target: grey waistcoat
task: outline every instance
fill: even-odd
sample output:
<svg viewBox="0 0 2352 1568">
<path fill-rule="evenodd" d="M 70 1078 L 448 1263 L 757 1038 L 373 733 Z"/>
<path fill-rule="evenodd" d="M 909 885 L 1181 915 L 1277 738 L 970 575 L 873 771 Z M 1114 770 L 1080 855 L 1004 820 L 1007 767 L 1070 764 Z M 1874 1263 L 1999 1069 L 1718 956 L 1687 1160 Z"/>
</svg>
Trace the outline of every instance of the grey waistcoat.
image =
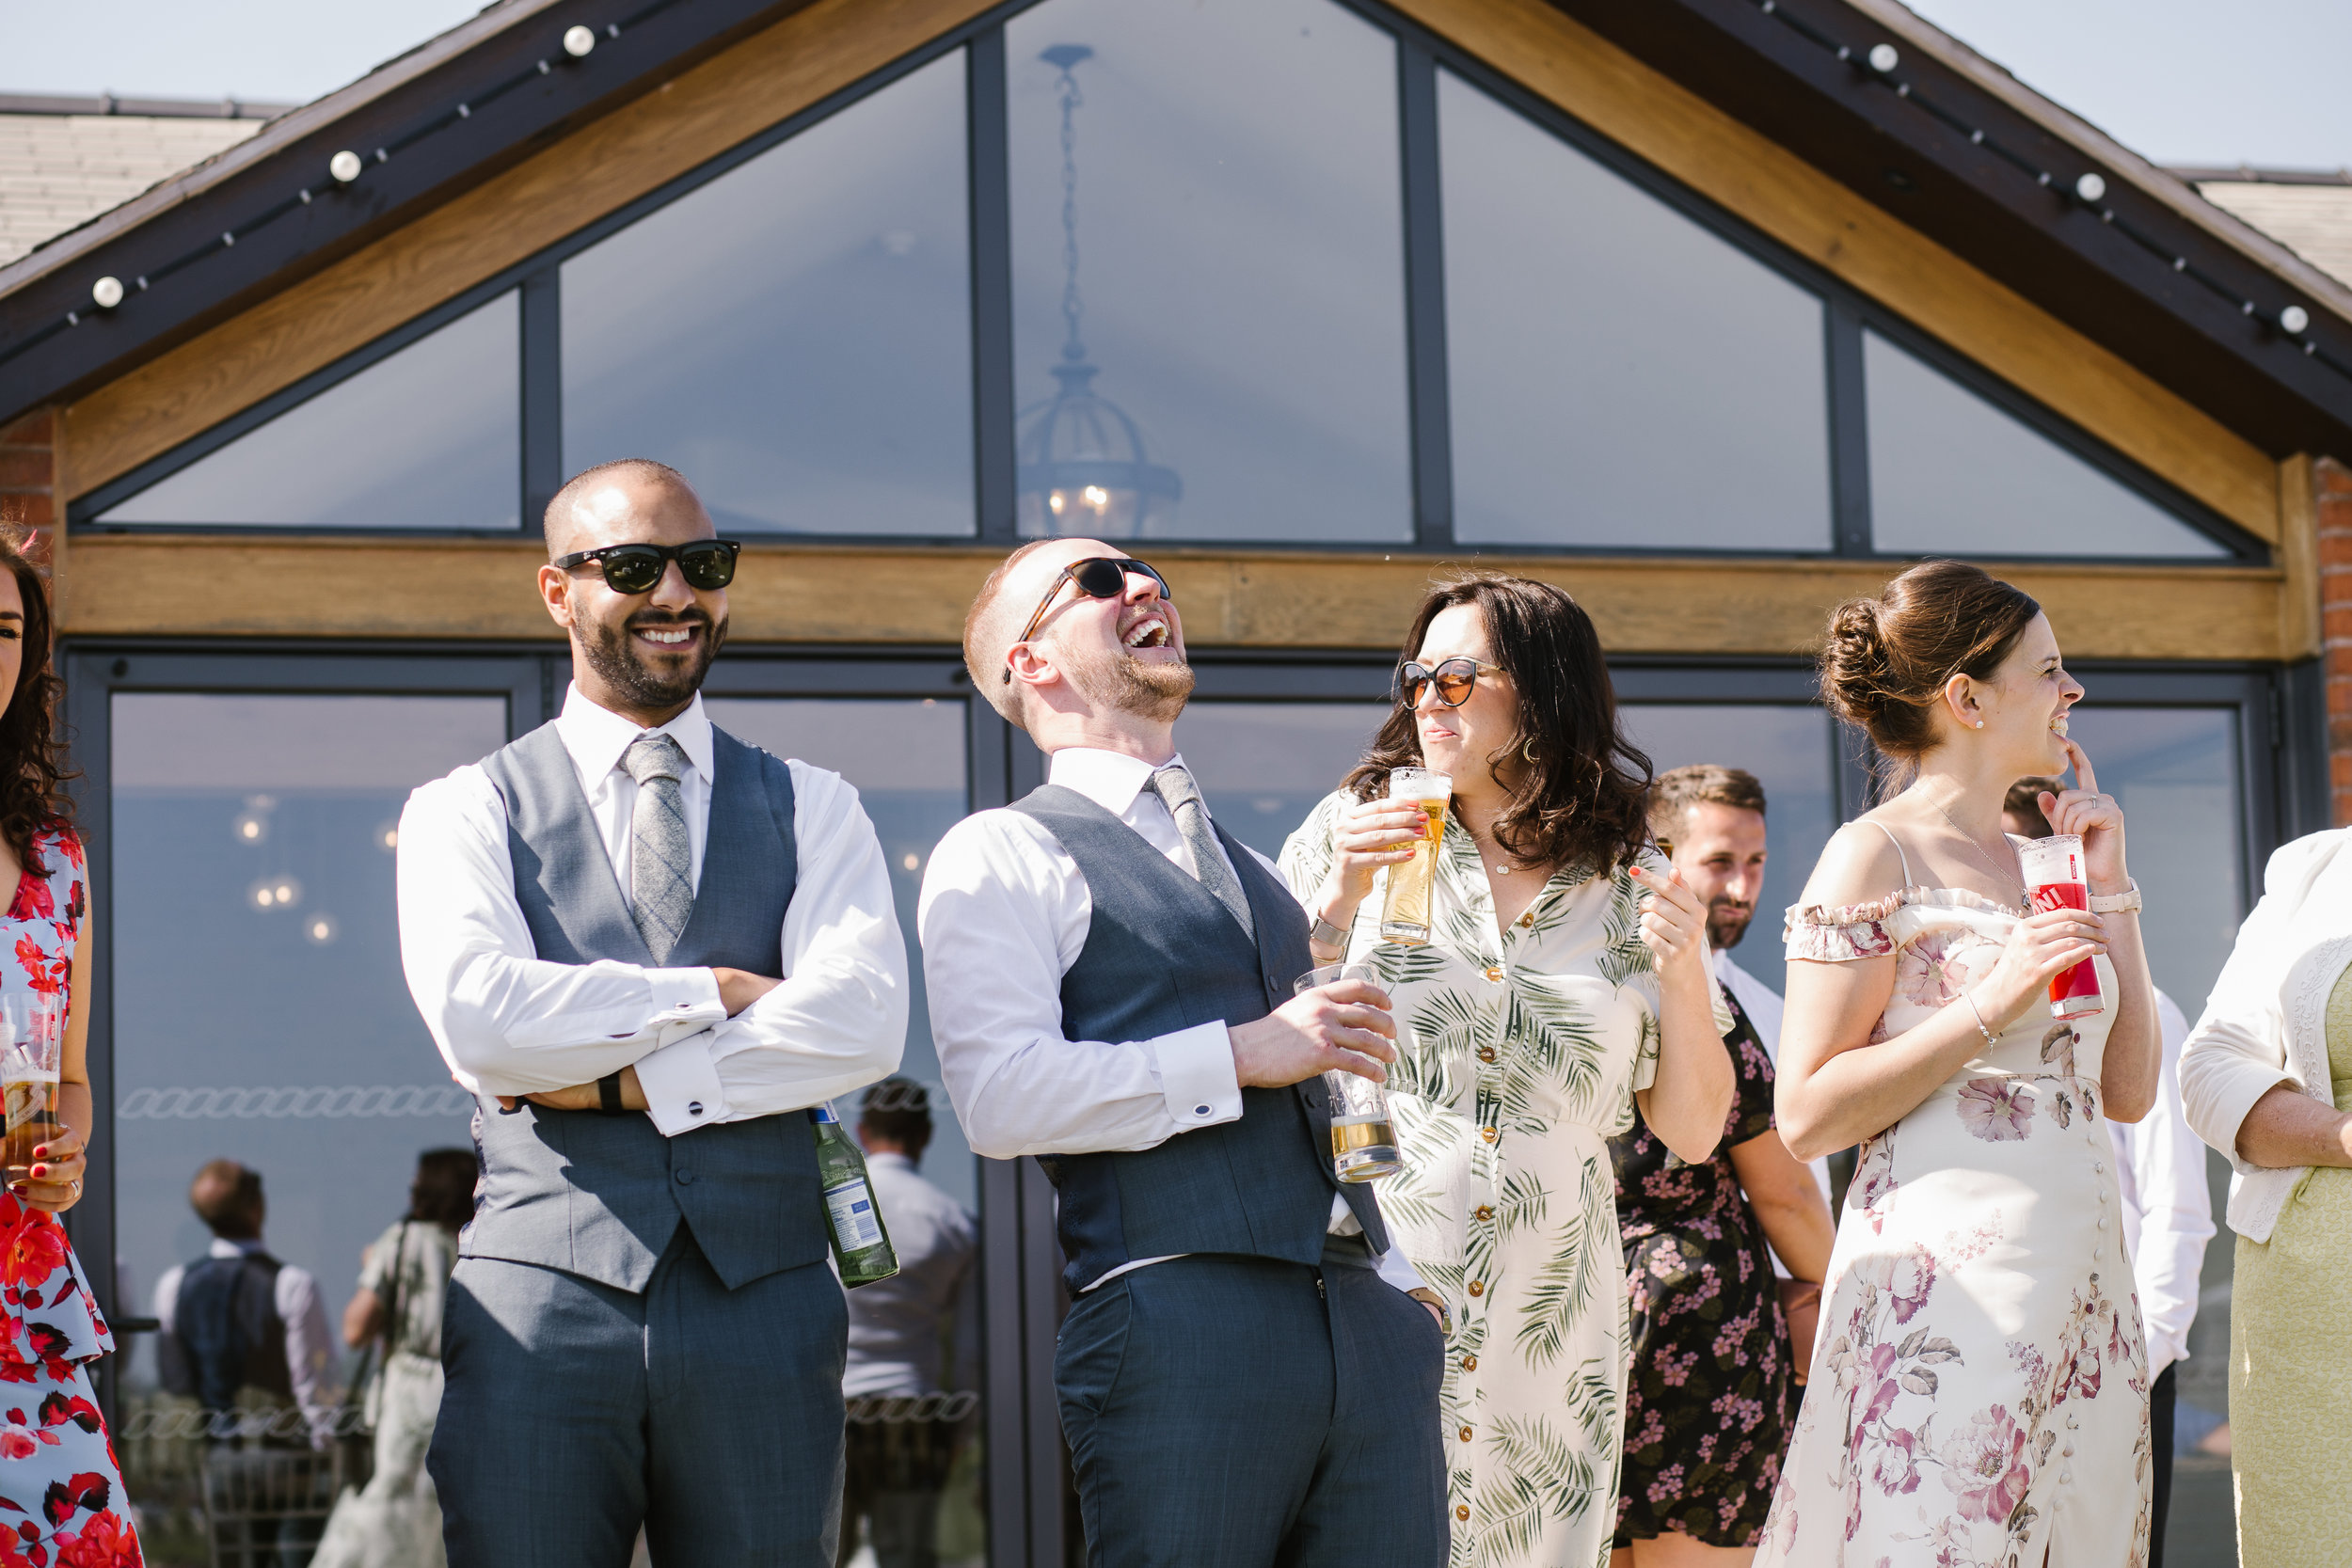
<svg viewBox="0 0 2352 1568">
<path fill-rule="evenodd" d="M 1118 1041 L 1148 1038 L 1215 1021 L 1239 1025 L 1262 1018 L 1291 997 L 1294 978 L 1313 967 L 1305 915 L 1285 888 L 1219 826 L 1216 831 L 1248 896 L 1257 934 L 1256 943 L 1205 888 L 1111 814 L 1076 791 L 1048 784 L 1012 805 L 1052 832 L 1086 878 L 1092 908 L 1087 942 L 1061 984 L 1065 1037 Z M 1150 1150 L 1041 1156 L 1059 1194 L 1057 1230 L 1069 1263 L 1064 1276 L 1073 1294 L 1131 1259 L 1184 1253 L 1240 1254 L 1315 1265 L 1323 1257 L 1334 1190 L 1342 1192 L 1375 1250 L 1389 1243 L 1372 1187 L 1339 1184 L 1333 1173 L 1326 1088 L 1319 1075 L 1291 1088 L 1244 1087 L 1240 1120 L 1181 1132 Z"/>
<path fill-rule="evenodd" d="M 824 1258 L 828 1249 L 812 1132 L 802 1112 L 718 1124 L 665 1139 L 646 1115 L 545 1110 L 525 1102 L 513 1114 L 480 1097 L 473 1124 L 483 1165 L 475 1216 L 461 1236 L 460 1254 L 548 1266 L 631 1291 L 642 1291 L 681 1221 L 727 1288 Z M 513 742 L 482 764 L 504 801 L 516 895 L 539 958 L 573 966 L 609 959 L 651 967 L 653 962 L 625 902 L 569 756 L 551 722 Z M 782 974 L 781 928 L 796 885 L 793 790 L 786 763 L 713 727 L 714 770 L 703 869 L 689 924 L 667 967 L 733 967 L 766 975 Z"/>
</svg>

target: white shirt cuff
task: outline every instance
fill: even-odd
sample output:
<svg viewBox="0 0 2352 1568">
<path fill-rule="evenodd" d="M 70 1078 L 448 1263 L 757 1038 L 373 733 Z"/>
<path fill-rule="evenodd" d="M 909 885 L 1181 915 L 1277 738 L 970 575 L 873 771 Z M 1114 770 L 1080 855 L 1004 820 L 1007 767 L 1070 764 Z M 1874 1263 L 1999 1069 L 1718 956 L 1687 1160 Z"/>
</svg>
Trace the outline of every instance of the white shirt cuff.
<svg viewBox="0 0 2352 1568">
<path fill-rule="evenodd" d="M 1160 1037 L 1147 1042 L 1163 1093 L 1166 1110 L 1179 1132 L 1237 1120 L 1242 1117 L 1242 1103 L 1229 1032 L 1224 1022 L 1214 1022 Z"/>
<path fill-rule="evenodd" d="M 645 1055 L 635 1064 L 648 1114 L 662 1135 L 673 1137 L 700 1127 L 717 1124 L 724 1117 L 725 1100 L 713 1057 L 711 1037 L 704 1032 Z"/>
<path fill-rule="evenodd" d="M 651 989 L 652 1014 L 647 1027 L 666 1027 L 684 1023 L 701 1029 L 723 1021 L 727 1016 L 715 974 L 710 968 L 648 968 L 643 972 Z"/>
</svg>

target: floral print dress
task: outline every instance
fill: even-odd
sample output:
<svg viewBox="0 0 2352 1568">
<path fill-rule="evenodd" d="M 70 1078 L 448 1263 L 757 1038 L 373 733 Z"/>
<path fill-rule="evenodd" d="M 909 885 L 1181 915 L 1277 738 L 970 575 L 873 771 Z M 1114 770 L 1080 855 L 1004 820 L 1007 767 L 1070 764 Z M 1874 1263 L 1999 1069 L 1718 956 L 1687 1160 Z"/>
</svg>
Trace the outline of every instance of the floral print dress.
<svg viewBox="0 0 2352 1568">
<path fill-rule="evenodd" d="M 1629 1379 L 1615 1544 L 1677 1532 L 1715 1547 L 1747 1547 L 1758 1544 L 1778 1481 L 1797 1402 L 1788 1336 L 1764 1237 L 1730 1160 L 1730 1148 L 1774 1132 L 1773 1070 L 1751 1023 L 1726 993 L 1736 1023 L 1724 1038 L 1735 1067 L 1735 1096 L 1724 1137 L 1711 1160 L 1692 1165 L 1673 1153 L 1641 1125 L 1611 1141 L 1629 1291 Z"/>
<path fill-rule="evenodd" d="M 1500 931 L 1486 875 L 1458 820 L 1445 833 L 1432 898 L 1432 943 L 1409 948 L 1379 942 L 1386 871 L 1356 914 L 1347 960 L 1374 965 L 1392 996 L 1401 1051 L 1388 1085 L 1406 1170 L 1380 1182 L 1379 1197 L 1391 1235 L 1422 1277 L 1448 1301 L 1454 1320 L 1441 1401 L 1448 1456 L 1453 1568 L 1598 1568 L 1612 1551 L 1622 1426 L 1624 1283 L 1608 1139 L 1634 1124 L 1634 1093 L 1651 1083 L 1657 1058 L 1659 986 L 1637 927 L 1644 893 L 1621 868 L 1598 879 L 1584 870 L 1557 873 L 1509 932 Z M 1279 867 L 1299 897 L 1311 897 L 1330 866 L 1337 825 L 1353 800 L 1339 792 L 1325 799 L 1285 846 Z M 1663 876 L 1665 862 L 1649 853 L 1642 863 Z"/>
<path fill-rule="evenodd" d="M 2152 1470 L 2147 1368 L 2098 1078 L 2111 1011 L 2060 1023 L 2036 1004 L 1898 1123 L 1863 1145 L 1833 1251 L 1813 1368 L 1756 1568 L 1789 1562 L 1808 1568 L 2145 1568 Z M 1873 1040 L 1897 1037 L 1959 1002 L 1962 989 L 1991 972 L 2017 915 L 1963 889 L 1909 887 L 1872 904 L 1791 909 L 1786 925 L 1790 959 L 1836 962 L 1895 957 L 1896 985 Z M 2117 995 L 2115 974 L 2104 957 L 2097 961 L 2105 995 Z"/>
<path fill-rule="evenodd" d="M 58 1219 L 44 1211 L 27 1208 L 0 1187 L 0 1568 L 135 1568 L 143 1560 L 129 1514 L 118 1465 L 85 1369 L 113 1349 L 113 1340 Z M 48 992 L 67 1001 L 72 956 L 87 904 L 83 846 L 70 830 L 39 834 L 34 845 L 47 873 L 22 877 L 0 932 L 9 955 L 0 965 L 0 992 Z"/>
</svg>

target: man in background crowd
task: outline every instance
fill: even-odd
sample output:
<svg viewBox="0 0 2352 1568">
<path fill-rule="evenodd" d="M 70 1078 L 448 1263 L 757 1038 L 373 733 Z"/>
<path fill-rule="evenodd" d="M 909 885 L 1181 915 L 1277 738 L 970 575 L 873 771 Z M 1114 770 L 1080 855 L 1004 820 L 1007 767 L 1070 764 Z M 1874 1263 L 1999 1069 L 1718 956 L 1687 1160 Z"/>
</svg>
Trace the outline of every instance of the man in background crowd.
<svg viewBox="0 0 2352 1568">
<path fill-rule="evenodd" d="M 1734 961 L 1729 951 L 1740 943 L 1756 914 L 1768 856 L 1765 798 L 1759 780 L 1745 770 L 1712 765 L 1692 765 L 1661 773 L 1653 784 L 1651 820 L 1659 845 L 1691 889 L 1708 902 L 1710 959 L 1713 974 L 1744 1013 L 1775 1068 L 1783 1010 L 1782 996 Z M 1826 1196 L 1832 1190 L 1827 1159 L 1810 1165 Z"/>
<path fill-rule="evenodd" d="M 866 1089 L 856 1132 L 867 1154 L 869 1182 L 900 1264 L 897 1275 L 847 1293 L 849 1326 L 844 1392 L 848 1409 L 846 1478 L 838 1560 L 846 1564 L 855 1553 L 862 1517 L 878 1568 L 935 1568 L 938 1509 L 961 1431 L 968 1427 L 978 1367 L 976 1216 L 918 1172 L 934 1130 L 927 1088 L 910 1078 L 893 1075 Z"/>
<path fill-rule="evenodd" d="M 165 1272 L 153 1296 L 153 1314 L 159 1322 L 159 1379 L 167 1391 L 199 1401 L 207 1420 L 206 1442 L 242 1444 L 247 1437 L 272 1447 L 326 1449 L 334 1422 L 327 1376 L 332 1350 L 326 1316 L 313 1275 L 269 1255 L 262 1238 L 266 1209 L 261 1174 L 229 1159 L 215 1159 L 199 1169 L 189 1189 L 190 1205 L 215 1236 L 204 1259 Z"/>
<path fill-rule="evenodd" d="M 2152 1378 L 2150 1407 L 2154 1463 L 2149 1568 L 2162 1568 L 2165 1528 L 2171 1487 L 2176 1404 L 2176 1364 L 2187 1357 L 2186 1338 L 2197 1310 L 2201 1268 L 2206 1243 L 2216 1231 L 2205 1174 L 2205 1148 L 2185 1122 L 2178 1067 L 2189 1026 L 2180 1007 L 2159 989 L 2155 996 L 2162 1037 L 2158 1095 L 2155 1105 L 2137 1123 L 2107 1122 L 2116 1152 L 2124 1239 L 2130 1254 Z M 2013 784 L 2004 801 L 2004 831 L 2024 838 L 2047 837 L 2052 832 L 2038 797 L 2063 787 L 2055 778 L 2027 777 Z"/>
</svg>

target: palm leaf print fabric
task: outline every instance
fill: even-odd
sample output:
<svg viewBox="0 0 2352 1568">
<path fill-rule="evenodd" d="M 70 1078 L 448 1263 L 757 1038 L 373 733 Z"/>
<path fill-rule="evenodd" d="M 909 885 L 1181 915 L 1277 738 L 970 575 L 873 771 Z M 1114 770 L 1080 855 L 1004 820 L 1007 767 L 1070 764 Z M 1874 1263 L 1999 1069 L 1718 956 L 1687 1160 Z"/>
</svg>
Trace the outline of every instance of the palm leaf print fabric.
<svg viewBox="0 0 2352 1568">
<path fill-rule="evenodd" d="M 1558 873 L 1509 931 L 1499 930 L 1487 883 L 1469 835 L 1454 821 L 1445 837 L 1432 901 L 1432 942 L 1412 948 L 1379 942 L 1385 879 L 1357 911 L 1347 958 L 1375 966 L 1392 997 L 1401 1053 L 1389 1085 L 1406 1170 L 1380 1182 L 1379 1197 L 1392 1234 L 1422 1277 L 1450 1302 L 1454 1321 L 1443 1394 L 1453 1531 L 1451 1568 L 1594 1568 L 1607 1561 L 1614 1524 L 1624 1379 L 1621 1341 L 1625 1288 L 1608 1138 L 1634 1124 L 1634 1092 L 1648 1085 L 1656 1064 L 1658 992 L 1650 954 L 1638 936 L 1642 891 L 1624 871 Z M 1285 846 L 1280 869 L 1300 898 L 1311 897 L 1330 867 L 1336 826 L 1353 800 L 1339 793 L 1325 799 Z"/>
</svg>

